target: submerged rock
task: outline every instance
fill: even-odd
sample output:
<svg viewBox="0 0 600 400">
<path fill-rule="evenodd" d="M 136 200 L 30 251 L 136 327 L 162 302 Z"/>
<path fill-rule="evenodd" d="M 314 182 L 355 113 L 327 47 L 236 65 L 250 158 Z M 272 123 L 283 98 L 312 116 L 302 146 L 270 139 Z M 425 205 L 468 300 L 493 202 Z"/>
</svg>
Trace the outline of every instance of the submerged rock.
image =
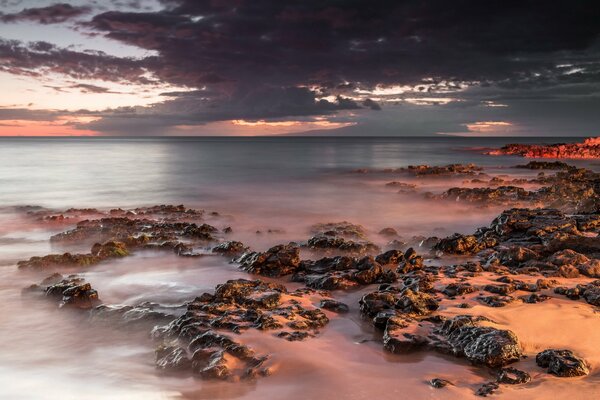
<svg viewBox="0 0 600 400">
<path fill-rule="evenodd" d="M 503 368 L 498 372 L 497 383 L 516 385 L 517 384 L 523 384 L 527 383 L 531 381 L 531 376 L 526 372 L 510 367 Z"/>
<path fill-rule="evenodd" d="M 249 249 L 242 242 L 236 241 L 225 241 L 212 248 L 212 252 L 228 256 L 234 256 L 239 255 L 247 251 Z"/>
<path fill-rule="evenodd" d="M 46 297 L 55 299 L 59 301 L 59 307 L 69 307 L 79 309 L 90 309 L 101 304 L 97 291 L 93 289 L 91 285 L 82 278 L 75 275 L 71 275 L 65 278 L 59 274 L 55 274 L 45 279 L 40 285 L 34 285 L 27 289 L 28 292 L 44 294 Z"/>
<path fill-rule="evenodd" d="M 429 382 L 432 387 L 437 388 L 443 388 L 449 385 L 452 385 L 453 387 L 453 383 L 448 380 L 440 378 L 434 378 L 429 381 Z"/>
</svg>

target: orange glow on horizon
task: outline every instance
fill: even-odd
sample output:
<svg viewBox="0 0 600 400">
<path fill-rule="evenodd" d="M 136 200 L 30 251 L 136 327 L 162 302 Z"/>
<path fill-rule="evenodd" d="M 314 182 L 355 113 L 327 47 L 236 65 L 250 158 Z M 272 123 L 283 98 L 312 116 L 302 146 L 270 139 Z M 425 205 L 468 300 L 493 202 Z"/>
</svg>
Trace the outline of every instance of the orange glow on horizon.
<svg viewBox="0 0 600 400">
<path fill-rule="evenodd" d="M 98 119 L 97 117 L 86 117 L 62 116 L 53 121 L 41 121 L 19 120 L 4 120 L 0 121 L 0 136 L 95 136 L 99 134 L 95 131 L 75 128 L 74 124 L 91 122 Z"/>
</svg>

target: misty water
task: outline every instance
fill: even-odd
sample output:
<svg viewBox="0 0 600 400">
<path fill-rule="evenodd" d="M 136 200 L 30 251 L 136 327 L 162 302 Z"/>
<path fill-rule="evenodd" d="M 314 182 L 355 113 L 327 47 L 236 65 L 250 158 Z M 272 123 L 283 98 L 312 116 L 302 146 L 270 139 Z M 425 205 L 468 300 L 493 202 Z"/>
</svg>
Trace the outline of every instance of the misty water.
<svg viewBox="0 0 600 400">
<path fill-rule="evenodd" d="M 188 207 L 219 212 L 220 218 L 206 221 L 218 227 L 233 226 L 234 237 L 258 251 L 275 244 L 306 240 L 310 224 L 345 220 L 365 226 L 372 241 L 384 247 L 386 240 L 376 234 L 382 228 L 393 227 L 404 237 L 466 233 L 490 222 L 500 210 L 492 208 L 476 209 L 453 205 L 434 207 L 419 197 L 402 196 L 384 186 L 391 178 L 375 174 L 363 175 L 352 171 L 363 168 L 380 169 L 419 164 L 477 163 L 491 173 L 533 176 L 534 172 L 508 169 L 524 160 L 514 157 L 484 156 L 482 148 L 502 146 L 507 138 L 177 138 L 0 139 L 0 399 L 165 399 L 178 398 L 201 399 L 397 399 L 410 391 L 414 398 L 462 398 L 487 379 L 480 370 L 459 359 L 426 352 L 400 356 L 383 353 L 379 334 L 359 316 L 357 301 L 365 290 L 336 294 L 336 298 L 350 305 L 348 317 L 335 317 L 316 339 L 291 343 L 273 338 L 269 333 L 247 332 L 244 341 L 277 359 L 277 369 L 272 376 L 252 382 L 216 382 L 159 374 L 154 367 L 154 347 L 146 332 L 133 332 L 88 324 L 83 316 L 56 309 L 56 305 L 22 297 L 21 289 L 44 278 L 46 273 L 17 271 L 16 262 L 37 255 L 79 250 L 76 244 L 66 247 L 50 244 L 49 237 L 74 225 L 35 224 L 24 216 L 21 206 L 39 206 L 62 211 L 71 207 L 128 208 L 158 204 L 184 204 Z M 81 273 L 98 290 L 103 303 L 136 305 L 147 300 L 177 306 L 229 279 L 249 277 L 222 257 L 181 258 L 170 254 L 142 251 L 130 257 L 103 263 Z M 446 377 L 458 384 L 441 394 L 425 383 L 433 377 Z M 440 180 L 420 184 L 437 193 L 462 181 Z M 544 398 L 542 394 L 513 390 L 514 398 Z M 557 393 L 568 393 L 569 383 L 557 382 L 548 387 Z M 540 138 L 522 138 L 510 142 L 540 142 Z M 592 162 L 577 162 L 594 170 L 600 167 Z M 581 393 L 589 395 L 592 386 L 581 385 Z M 563 312 L 559 302 L 554 315 Z"/>
</svg>

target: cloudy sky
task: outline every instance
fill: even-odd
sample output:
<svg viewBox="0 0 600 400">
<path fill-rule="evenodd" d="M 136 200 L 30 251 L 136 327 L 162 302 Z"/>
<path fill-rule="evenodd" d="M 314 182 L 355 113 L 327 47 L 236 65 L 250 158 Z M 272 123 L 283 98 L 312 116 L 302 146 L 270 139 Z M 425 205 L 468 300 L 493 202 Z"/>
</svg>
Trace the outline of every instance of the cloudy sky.
<svg viewBox="0 0 600 400">
<path fill-rule="evenodd" d="M 597 0 L 542 1 L 520 0 L 80 0 L 61 3 L 42 0 L 0 0 L 0 135 L 271 135 L 275 134 L 386 135 L 468 135 L 583 136 L 600 135 L 600 7 Z"/>
</svg>

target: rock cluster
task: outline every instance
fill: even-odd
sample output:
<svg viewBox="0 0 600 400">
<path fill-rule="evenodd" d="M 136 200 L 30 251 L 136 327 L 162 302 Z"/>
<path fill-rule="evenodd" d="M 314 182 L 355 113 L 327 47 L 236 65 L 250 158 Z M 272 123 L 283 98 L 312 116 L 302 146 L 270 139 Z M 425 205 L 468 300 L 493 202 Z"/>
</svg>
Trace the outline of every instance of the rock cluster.
<svg viewBox="0 0 600 400">
<path fill-rule="evenodd" d="M 38 285 L 33 285 L 25 289 L 24 292 L 33 294 L 36 293 L 42 294 L 51 299 L 58 301 L 58 307 L 68 307 L 78 309 L 90 309 L 101 304 L 97 291 L 92 288 L 91 284 L 87 282 L 82 278 L 75 275 L 64 277 L 59 274 L 53 274 L 45 279 Z"/>
<path fill-rule="evenodd" d="M 256 356 L 253 350 L 228 336 L 219 332 L 225 330 L 238 334 L 249 329 L 255 329 L 267 331 L 276 331 L 275 336 L 291 341 L 304 339 L 314 335 L 329 322 L 327 316 L 318 308 L 304 304 L 301 300 L 316 292 L 304 291 L 290 292 L 282 285 L 256 280 L 237 279 L 228 281 L 216 287 L 214 294 L 205 293 L 190 302 L 185 313 L 167 325 L 156 327 L 153 332 L 153 336 L 162 342 L 157 350 L 156 364 L 161 369 L 175 371 L 185 370 L 206 378 L 229 378 L 233 376 L 251 377 L 268 374 L 268 370 L 263 365 L 267 358 L 263 356 Z"/>
<path fill-rule="evenodd" d="M 511 144 L 509 144 L 497 150 L 490 151 L 486 154 L 495 155 L 518 155 L 523 157 L 532 158 L 585 159 L 591 159 L 600 158 L 600 137 L 586 139 L 581 143 L 562 143 L 547 145 Z"/>
</svg>

